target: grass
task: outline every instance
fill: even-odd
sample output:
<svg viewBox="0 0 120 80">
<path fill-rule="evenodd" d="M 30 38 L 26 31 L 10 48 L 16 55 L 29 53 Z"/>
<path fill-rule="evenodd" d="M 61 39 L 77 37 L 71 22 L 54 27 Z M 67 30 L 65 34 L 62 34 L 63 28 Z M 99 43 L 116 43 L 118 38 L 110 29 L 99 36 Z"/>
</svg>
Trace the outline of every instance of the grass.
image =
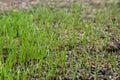
<svg viewBox="0 0 120 80">
<path fill-rule="evenodd" d="M 114 33 L 114 38 L 120 41 L 120 31 L 117 27 L 120 21 L 120 15 L 119 9 L 117 6 L 113 5 L 106 8 L 102 10 L 96 10 L 96 14 L 95 15 L 90 12 L 91 16 L 89 19 L 87 14 L 86 16 L 85 13 L 89 9 L 84 9 L 83 11 L 81 5 L 77 5 L 73 7 L 68 11 L 61 9 L 56 10 L 52 10 L 44 8 L 35 8 L 31 10 L 25 11 L 21 11 L 3 13 L 0 17 L 0 76 L 1 80 L 27 80 L 25 79 L 32 80 L 30 79 L 37 80 L 35 79 L 42 80 L 65 80 L 63 79 L 71 80 L 83 80 L 92 79 L 97 80 L 106 79 L 108 80 L 112 79 L 116 79 L 120 77 L 120 65 L 118 65 L 119 59 L 120 59 L 120 55 L 119 50 L 115 51 L 107 51 L 106 44 L 111 41 L 110 37 L 112 33 L 113 35 Z M 105 77 L 100 77 L 103 76 Z"/>
</svg>

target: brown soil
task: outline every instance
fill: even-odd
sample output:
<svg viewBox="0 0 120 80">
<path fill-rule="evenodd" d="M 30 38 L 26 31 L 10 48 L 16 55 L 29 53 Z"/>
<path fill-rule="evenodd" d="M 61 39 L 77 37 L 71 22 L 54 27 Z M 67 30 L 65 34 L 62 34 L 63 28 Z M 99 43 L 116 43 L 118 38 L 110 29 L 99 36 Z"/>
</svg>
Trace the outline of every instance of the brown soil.
<svg viewBox="0 0 120 80">
<path fill-rule="evenodd" d="M 36 5 L 45 6 L 61 7 L 65 7 L 70 4 L 74 4 L 76 2 L 81 2 L 83 5 L 87 3 L 89 4 L 92 3 L 98 3 L 103 4 L 107 2 L 118 2 L 118 0 L 1 0 L 0 3 L 0 11 L 6 11 L 13 10 L 24 9 L 28 9 Z"/>
</svg>

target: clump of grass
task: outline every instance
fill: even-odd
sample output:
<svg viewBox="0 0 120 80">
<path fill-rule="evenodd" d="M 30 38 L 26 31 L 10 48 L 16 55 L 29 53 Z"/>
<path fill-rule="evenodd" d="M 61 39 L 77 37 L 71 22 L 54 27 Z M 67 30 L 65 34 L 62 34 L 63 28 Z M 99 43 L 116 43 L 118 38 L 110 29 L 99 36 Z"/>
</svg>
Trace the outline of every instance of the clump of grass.
<svg viewBox="0 0 120 80">
<path fill-rule="evenodd" d="M 105 10 L 97 12 L 97 14 L 91 19 L 87 19 L 87 20 L 83 18 L 81 6 L 77 5 L 79 6 L 72 7 L 70 12 L 65 10 L 65 11 L 61 9 L 57 10 L 56 11 L 44 8 L 36 8 L 26 12 L 22 11 L 12 12 L 8 12 L 7 14 L 3 14 L 0 19 L 0 73 L 0 77 L 1 79 L 10 80 L 15 79 L 20 80 L 20 79 L 24 80 L 29 79 L 64 79 L 82 79 L 86 79 L 90 78 L 99 79 L 101 75 L 105 75 L 105 79 L 109 79 L 119 77 L 120 71 L 118 67 L 116 66 L 119 66 L 117 62 L 119 61 L 118 58 L 120 57 L 118 52 L 108 52 L 106 50 L 106 45 L 107 43 L 110 39 L 110 35 L 113 33 L 115 38 L 119 37 L 119 28 L 118 30 L 117 25 L 119 22 L 119 17 L 118 8 L 114 7 L 111 7 Z M 101 74 L 104 69 L 105 74 Z M 105 56 L 107 52 L 107 57 L 107 59 Z M 107 73 L 112 73 L 108 75 L 107 74 Z M 108 26 L 109 24 L 109 28 L 108 30 Z M 114 17 L 114 22 L 113 20 Z"/>
</svg>

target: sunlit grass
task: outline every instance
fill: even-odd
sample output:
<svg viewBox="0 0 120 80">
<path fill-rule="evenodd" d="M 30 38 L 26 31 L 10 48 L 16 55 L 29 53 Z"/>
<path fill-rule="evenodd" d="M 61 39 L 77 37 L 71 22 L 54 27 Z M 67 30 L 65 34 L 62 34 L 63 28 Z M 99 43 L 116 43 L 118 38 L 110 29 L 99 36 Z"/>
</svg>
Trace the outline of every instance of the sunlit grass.
<svg viewBox="0 0 120 80">
<path fill-rule="evenodd" d="M 63 9 L 56 10 L 56 11 L 44 8 L 36 8 L 29 11 L 25 11 L 9 12 L 5 14 L 1 15 L 0 22 L 0 76 L 1 80 L 10 80 L 14 79 L 17 80 L 36 79 L 42 79 L 49 80 L 58 79 L 56 80 L 63 79 L 74 79 L 72 80 L 78 79 L 81 75 L 85 79 L 89 78 L 91 76 L 95 77 L 96 80 L 98 76 L 98 71 L 104 66 L 108 64 L 111 64 L 107 67 L 114 69 L 116 75 L 120 75 L 120 71 L 116 64 L 117 64 L 117 61 L 120 57 L 115 54 L 110 54 L 105 51 L 105 47 L 107 43 L 110 39 L 110 34 L 114 33 L 118 39 L 120 35 L 119 32 L 120 32 L 117 26 L 119 22 L 120 18 L 117 7 L 111 7 L 105 10 L 99 11 L 97 13 L 92 19 L 87 19 L 87 20 L 82 17 L 83 16 L 81 6 L 79 6 L 79 5 L 72 8 L 71 11 L 61 10 Z M 106 28 L 109 24 L 111 31 L 106 31 Z M 95 71 L 91 74 L 91 70 L 94 65 Z M 107 59 L 104 56 L 106 52 L 108 55 Z M 112 18 L 112 17 L 116 19 L 113 23 Z M 104 39 L 100 37 L 104 35 Z"/>
</svg>

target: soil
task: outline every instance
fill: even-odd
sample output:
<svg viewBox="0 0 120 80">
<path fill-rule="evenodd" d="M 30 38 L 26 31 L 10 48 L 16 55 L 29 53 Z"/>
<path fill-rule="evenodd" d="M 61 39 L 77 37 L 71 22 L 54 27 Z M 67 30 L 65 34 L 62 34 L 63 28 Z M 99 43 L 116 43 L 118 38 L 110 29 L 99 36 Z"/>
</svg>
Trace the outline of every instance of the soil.
<svg viewBox="0 0 120 80">
<path fill-rule="evenodd" d="M 77 2 L 81 2 L 83 5 L 87 3 L 90 4 L 91 3 L 95 3 L 99 4 L 100 3 L 101 4 L 115 2 L 116 3 L 119 1 L 117 0 L 1 0 L 0 3 L 0 11 L 5 11 L 14 10 L 23 9 L 27 9 L 31 8 L 36 5 L 43 6 L 48 6 L 46 7 L 50 6 L 57 7 L 62 7 L 63 8 L 70 4 L 74 4 L 75 2 L 79 3 Z"/>
</svg>

